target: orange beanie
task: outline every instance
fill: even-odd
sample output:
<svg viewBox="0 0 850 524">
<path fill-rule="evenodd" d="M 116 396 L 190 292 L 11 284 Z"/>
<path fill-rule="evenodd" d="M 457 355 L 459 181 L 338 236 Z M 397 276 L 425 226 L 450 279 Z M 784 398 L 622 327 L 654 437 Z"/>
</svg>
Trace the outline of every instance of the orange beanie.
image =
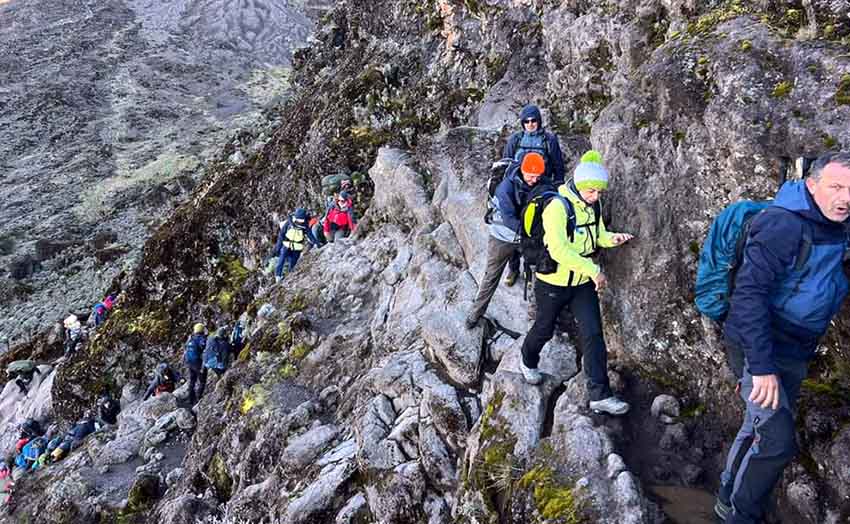
<svg viewBox="0 0 850 524">
<path fill-rule="evenodd" d="M 545 160 L 541 154 L 534 152 L 528 152 L 523 158 L 520 169 L 523 174 L 530 175 L 543 175 L 545 172 Z"/>
</svg>

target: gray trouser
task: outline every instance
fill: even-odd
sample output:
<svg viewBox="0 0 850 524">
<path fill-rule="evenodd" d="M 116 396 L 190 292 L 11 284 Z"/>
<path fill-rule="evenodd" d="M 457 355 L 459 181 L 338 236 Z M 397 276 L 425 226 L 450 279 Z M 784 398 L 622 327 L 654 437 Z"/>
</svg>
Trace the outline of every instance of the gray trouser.
<svg viewBox="0 0 850 524">
<path fill-rule="evenodd" d="M 729 451 L 726 467 L 722 474 L 719 497 L 724 503 L 733 505 L 733 513 L 726 519 L 727 524 L 754 524 L 761 521 L 773 489 L 787 466 L 798 452 L 794 420 L 801 383 L 806 376 L 808 365 L 807 361 L 784 359 L 777 359 L 780 385 L 780 404 L 778 410 L 762 407 L 747 400 L 753 389 L 753 380 L 749 370 L 745 368 L 741 383 L 741 395 L 747 406 L 743 423 Z"/>
<path fill-rule="evenodd" d="M 519 259 L 515 256 L 518 252 L 519 244 L 506 242 L 497 239 L 489 235 L 487 247 L 487 261 L 485 273 L 480 283 L 478 292 L 469 315 L 470 318 L 478 319 L 483 316 L 499 284 L 500 279 L 506 265 L 511 261 L 511 271 L 519 271 Z M 516 260 L 515 264 L 512 259 Z"/>
</svg>

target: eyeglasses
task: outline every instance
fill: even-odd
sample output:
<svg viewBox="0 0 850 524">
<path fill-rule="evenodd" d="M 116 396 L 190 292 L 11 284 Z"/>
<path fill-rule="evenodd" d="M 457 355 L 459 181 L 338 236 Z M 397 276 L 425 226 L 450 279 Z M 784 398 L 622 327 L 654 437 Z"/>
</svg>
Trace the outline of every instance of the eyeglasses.
<svg viewBox="0 0 850 524">
<path fill-rule="evenodd" d="M 534 118 L 530 118 L 522 121 L 523 124 L 538 123 L 538 120 Z"/>
</svg>

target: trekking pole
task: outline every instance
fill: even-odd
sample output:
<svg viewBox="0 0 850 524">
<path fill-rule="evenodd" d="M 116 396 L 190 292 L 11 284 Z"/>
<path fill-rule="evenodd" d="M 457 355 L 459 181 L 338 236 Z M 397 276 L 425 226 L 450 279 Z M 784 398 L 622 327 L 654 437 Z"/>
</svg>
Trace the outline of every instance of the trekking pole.
<svg viewBox="0 0 850 524">
<path fill-rule="evenodd" d="M 788 172 L 790 160 L 788 157 L 780 157 L 780 180 L 779 187 L 781 188 L 788 179 Z"/>
<path fill-rule="evenodd" d="M 523 288 L 523 300 L 527 302 L 527 298 L 528 282 L 529 281 L 528 274 L 528 269 L 526 268 L 523 279 L 524 279 Z"/>
</svg>

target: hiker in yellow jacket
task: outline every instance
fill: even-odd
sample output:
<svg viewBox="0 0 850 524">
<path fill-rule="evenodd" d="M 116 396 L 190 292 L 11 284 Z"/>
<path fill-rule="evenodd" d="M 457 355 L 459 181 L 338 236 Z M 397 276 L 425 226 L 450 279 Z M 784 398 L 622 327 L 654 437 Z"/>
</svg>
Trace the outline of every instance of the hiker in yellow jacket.
<svg viewBox="0 0 850 524">
<path fill-rule="evenodd" d="M 557 189 L 561 198 L 552 198 L 542 212 L 543 240 L 548 255 L 558 266 L 554 272 L 546 274 L 537 273 L 535 285 L 536 319 L 522 346 L 522 372 L 526 381 L 532 384 L 539 384 L 543 377 L 537 369 L 542 348 L 552 338 L 557 320 L 564 309 L 569 308 L 575 318 L 579 336 L 578 345 L 583 354 L 583 371 L 587 379 L 591 410 L 617 415 L 626 414 L 630 406 L 613 395 L 607 376 L 607 351 L 603 337 L 598 292 L 608 284 L 604 274 L 591 256 L 600 248 L 609 248 L 621 245 L 631 239 L 632 234 L 608 232 L 600 212 L 599 199 L 602 192 L 608 188 L 609 174 L 603 166 L 598 152 L 590 151 L 583 156 L 571 179 Z"/>
</svg>

